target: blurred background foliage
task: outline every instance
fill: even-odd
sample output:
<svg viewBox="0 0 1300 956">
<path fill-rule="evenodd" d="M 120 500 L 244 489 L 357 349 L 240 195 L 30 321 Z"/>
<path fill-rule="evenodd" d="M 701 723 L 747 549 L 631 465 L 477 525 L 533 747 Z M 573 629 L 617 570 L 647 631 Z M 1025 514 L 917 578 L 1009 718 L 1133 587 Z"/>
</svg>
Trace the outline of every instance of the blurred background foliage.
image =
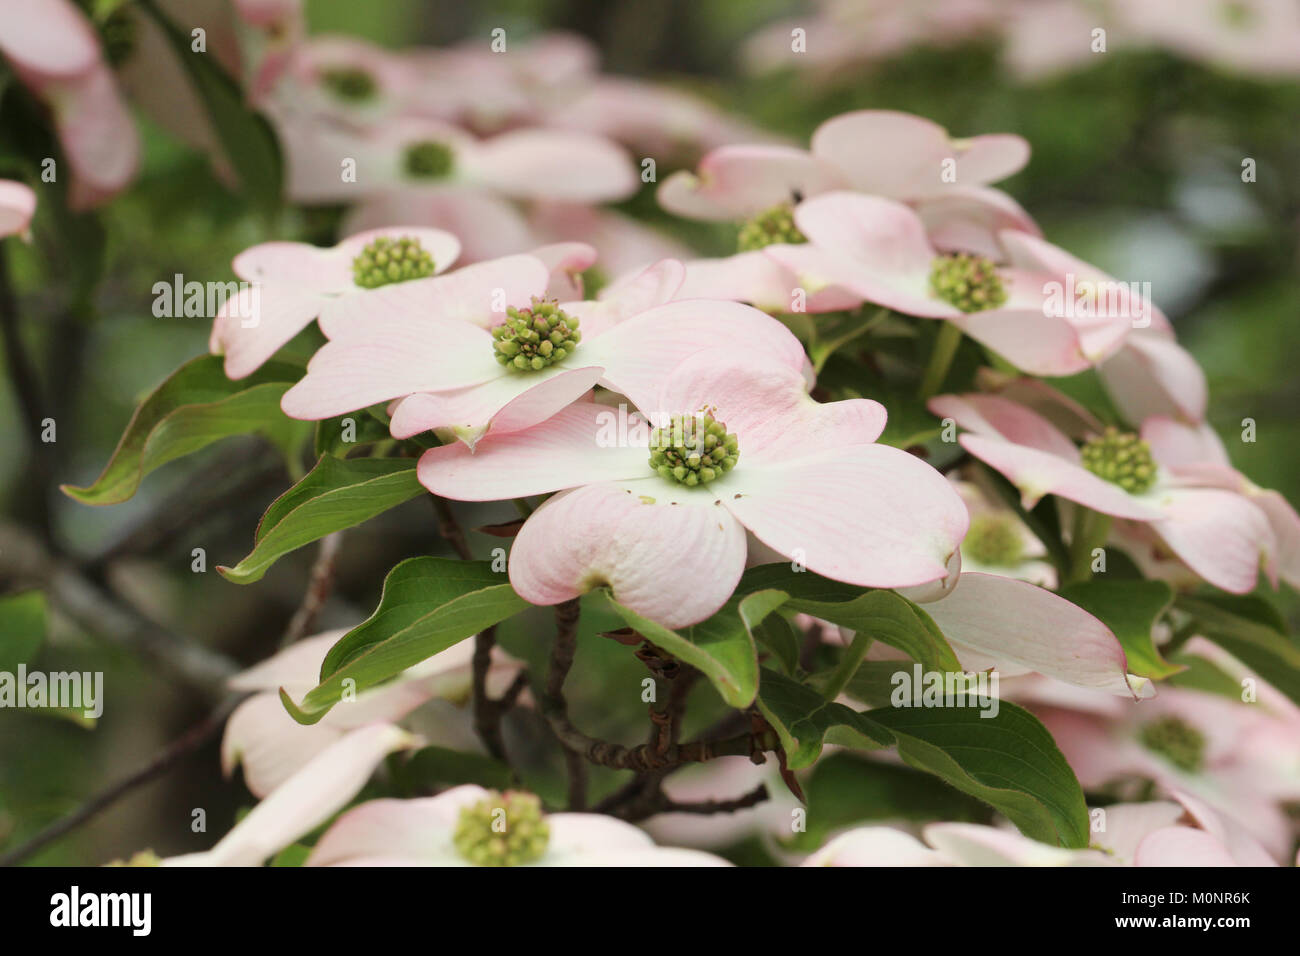
<svg viewBox="0 0 1300 956">
<path fill-rule="evenodd" d="M 772 18 L 799 13 L 798 3 L 718 0 L 499 0 L 495 2 L 308 0 L 310 31 L 348 33 L 386 45 L 447 44 L 505 27 L 512 37 L 561 28 L 587 35 L 602 50 L 604 70 L 653 78 L 689 89 L 800 143 L 826 118 L 849 109 L 891 108 L 929 116 L 959 136 L 992 131 L 1018 132 L 1034 149 L 1028 168 L 1002 185 L 1038 220 L 1048 238 L 1123 280 L 1144 280 L 1210 378 L 1210 421 L 1225 440 L 1235 463 L 1258 483 L 1300 501 L 1300 379 L 1294 366 L 1300 317 L 1297 241 L 1300 200 L 1300 84 L 1235 77 L 1161 52 L 1111 51 L 1067 75 L 1028 84 L 1011 79 L 992 44 L 978 40 L 942 50 L 919 49 L 815 81 L 787 74 L 746 77 L 735 62 L 740 41 Z M 299 210 L 269 223 L 214 180 L 207 161 L 141 119 L 146 158 L 135 186 L 102 210 L 107 260 L 102 283 L 89 295 L 76 278 L 77 253 L 42 208 L 33 246 L 5 243 L 23 322 L 59 431 L 43 462 L 30 460 L 10 388 L 0 389 L 0 487 L 9 520 L 49 532 L 65 551 L 87 564 L 89 576 L 127 593 L 157 624 L 248 664 L 270 653 L 298 603 L 313 550 L 306 549 L 280 562 L 257 587 L 235 588 L 214 571 L 245 554 L 259 515 L 290 480 L 275 452 L 254 441 L 227 441 L 150 476 L 134 500 L 113 508 L 85 508 L 58 494 L 55 484 L 93 481 L 139 399 L 182 361 L 207 349 L 207 321 L 153 316 L 151 286 L 182 272 L 187 279 L 227 280 L 232 255 L 266 238 L 319 236 L 319 220 Z M 18 843 L 133 769 L 207 713 L 209 699 L 56 614 L 40 667 L 104 671 L 108 707 L 94 730 L 32 712 L 0 712 L 0 850 Z M 164 855 L 209 846 L 250 800 L 241 786 L 222 783 L 215 743 L 34 859 L 43 864 L 105 861 L 149 846 Z M 425 501 L 416 500 L 348 534 L 320 629 L 355 623 L 375 605 L 384 571 L 403 556 L 446 552 Z M 593 607 L 586 615 L 577 674 L 594 668 L 603 680 L 582 680 L 571 698 L 578 722 L 599 716 L 612 738 L 637 733 L 644 715 L 634 696 L 596 695 L 612 682 L 639 682 L 641 668 L 623 646 L 593 636 L 612 624 Z M 852 812 L 836 803 L 836 778 L 878 797 L 879 816 L 926 813 L 927 801 L 899 768 L 866 772 L 854 758 L 840 757 L 819 768 L 810 795 L 832 821 Z M 657 210 L 650 185 L 623 207 L 693 242 L 704 255 L 730 251 L 728 230 L 682 224 Z M 524 616 L 502 628 L 505 647 L 539 665 L 550 620 Z M 933 816 L 973 818 L 982 811 L 953 799 L 933 807 Z M 469 528 L 514 516 L 488 505 L 466 511 Z M 206 809 L 208 833 L 190 832 L 191 809 Z M 1257 161 L 1257 182 L 1241 182 L 1244 158 Z M 1257 422 L 1257 441 L 1239 441 L 1245 418 Z M 206 573 L 191 571 L 193 548 L 206 551 Z M 1294 619 L 1295 595 L 1270 596 Z M 531 781 L 545 796 L 561 784 L 544 776 Z M 496 540 L 473 534 L 476 551 L 486 556 Z M 1065 386 L 1086 395 L 1088 375 Z M 175 521 L 141 523 L 159 511 Z"/>
</svg>

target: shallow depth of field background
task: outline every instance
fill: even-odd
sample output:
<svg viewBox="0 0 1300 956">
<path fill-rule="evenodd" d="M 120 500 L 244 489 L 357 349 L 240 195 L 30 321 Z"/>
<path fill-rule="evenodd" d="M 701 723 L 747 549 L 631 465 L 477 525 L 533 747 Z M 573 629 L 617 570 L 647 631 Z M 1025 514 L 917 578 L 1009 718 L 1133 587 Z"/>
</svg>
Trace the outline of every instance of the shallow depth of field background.
<svg viewBox="0 0 1300 956">
<path fill-rule="evenodd" d="M 600 45 L 607 71 L 647 76 L 682 85 L 801 143 L 823 119 L 852 108 L 894 108 L 929 116 L 958 136 L 999 131 L 1019 133 L 1034 147 L 1029 168 L 1002 185 L 1040 222 L 1048 238 L 1124 280 L 1144 280 L 1210 378 L 1212 422 L 1245 474 L 1300 501 L 1297 236 L 1300 209 L 1300 84 L 1234 77 L 1157 52 L 1111 51 L 1064 78 L 1020 86 L 1005 73 L 991 43 L 912 52 L 817 85 L 789 75 L 747 78 L 734 61 L 740 41 L 766 21 L 798 11 L 799 4 L 718 0 L 499 2 L 311 0 L 307 10 L 311 32 L 346 32 L 391 45 L 444 44 L 506 28 L 511 38 L 554 27 L 583 33 Z M 204 157 L 188 152 L 142 120 L 146 155 L 141 175 L 129 192 L 104 208 L 111 258 L 92 322 L 67 314 L 66 285 L 44 250 L 6 243 L 26 330 L 57 408 L 56 482 L 87 483 L 99 473 L 139 397 L 185 359 L 206 350 L 208 322 L 151 315 L 151 285 L 181 271 L 187 279 L 226 280 L 231 256 L 257 241 L 310 235 L 311 217 L 287 214 L 275 235 L 212 179 Z M 126 541 L 145 552 L 107 565 L 104 573 L 163 626 L 248 664 L 270 653 L 299 600 L 313 548 L 284 559 L 255 587 L 229 585 L 213 570 L 246 554 L 260 511 L 290 483 L 271 451 L 255 442 L 228 441 L 154 473 L 127 505 L 87 508 L 33 483 L 10 389 L 0 389 L 0 490 L 5 522 L 39 523 L 46 514 L 54 537 L 89 561 Z M 56 617 L 40 668 L 105 671 L 106 711 L 93 731 L 41 713 L 0 711 L 0 853 L 132 770 L 206 714 L 212 702 Z M 149 847 L 163 855 L 208 847 L 251 800 L 240 784 L 221 781 L 215 743 L 34 859 L 38 863 L 99 863 Z M 374 607 L 384 571 L 403 556 L 444 551 L 426 501 L 417 500 L 346 536 L 335 595 L 319 621 L 320 629 L 356 623 Z M 625 648 L 608 641 L 584 640 L 572 681 L 577 718 L 625 714 L 628 731 L 640 735 L 640 701 L 596 699 L 593 689 L 639 667 Z M 184 529 L 141 542 L 131 530 L 160 504 L 211 497 L 226 501 Z M 551 635 L 545 618 L 533 634 L 526 623 L 503 629 L 506 648 L 536 662 Z M 678 231 L 708 255 L 728 251 L 729 230 L 694 227 Z M 672 230 L 677 225 L 655 208 L 652 185 L 624 208 Z M 509 517 L 487 508 L 465 513 L 467 527 Z M 191 809 L 207 810 L 208 833 L 190 833 Z M 206 549 L 208 573 L 190 572 L 192 548 Z M 1258 182 L 1241 183 L 1241 161 L 1255 158 Z M 1244 418 L 1257 422 L 1257 442 L 1239 441 Z M 1295 595 L 1285 591 L 1273 598 L 1295 618 Z M 484 555 L 495 543 L 475 534 L 475 548 Z M 584 633 L 601 625 L 587 614 Z"/>
</svg>

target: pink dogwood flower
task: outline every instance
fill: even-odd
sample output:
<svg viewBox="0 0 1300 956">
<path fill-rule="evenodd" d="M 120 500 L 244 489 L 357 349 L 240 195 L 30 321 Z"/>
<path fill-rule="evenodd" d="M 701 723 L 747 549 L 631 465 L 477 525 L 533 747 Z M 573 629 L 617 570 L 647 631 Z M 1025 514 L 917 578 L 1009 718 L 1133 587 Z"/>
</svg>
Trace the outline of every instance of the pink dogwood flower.
<svg viewBox="0 0 1300 956">
<path fill-rule="evenodd" d="M 1255 587 L 1261 564 L 1273 576 L 1277 543 L 1265 513 L 1247 496 L 1177 475 L 1160 460 L 1160 452 L 1137 437 L 1112 429 L 1091 433 L 1081 448 L 1043 416 L 1002 396 L 970 394 L 939 396 L 929 402 L 930 411 L 966 429 L 959 439 L 963 448 L 1007 477 L 1021 491 L 1023 503 L 1028 509 L 1049 493 L 1105 515 L 1148 524 L 1167 547 L 1203 579 L 1227 591 L 1244 594 Z"/>
<path fill-rule="evenodd" d="M 215 320 L 210 337 L 211 353 L 225 355 L 225 373 L 234 380 L 249 375 L 314 320 L 340 312 L 349 298 L 373 299 L 383 287 L 392 291 L 398 284 L 407 286 L 398 293 L 405 296 L 451 266 L 459 254 L 459 242 L 449 233 L 423 227 L 389 227 L 353 235 L 327 250 L 302 242 L 274 241 L 253 246 L 236 256 L 231 265 L 237 277 L 250 284 L 225 301 Z"/>
<path fill-rule="evenodd" d="M 23 84 L 52 111 L 54 125 L 67 162 L 71 168 L 69 206 L 77 211 L 96 207 L 123 189 L 135 175 L 139 159 L 139 145 L 132 118 L 120 95 L 112 73 L 101 52 L 99 41 L 89 18 L 70 0 L 15 0 L 0 21 L 0 51 Z"/>
<path fill-rule="evenodd" d="M 670 628 L 692 624 L 716 612 L 732 593 L 745 566 L 748 532 L 762 544 L 828 577 L 867 587 L 913 586 L 942 578 L 969 521 L 964 507 L 946 479 L 914 456 L 875 442 L 885 423 L 885 408 L 867 399 L 818 404 L 807 395 L 803 375 L 790 364 L 736 345 L 694 353 L 671 370 L 623 387 L 641 417 L 592 403 L 576 403 L 533 429 L 484 438 L 473 451 L 459 444 L 426 451 L 419 465 L 420 481 L 435 494 L 459 500 L 495 500 L 561 491 L 535 511 L 519 532 L 510 556 L 509 575 L 517 593 L 536 605 L 557 604 L 599 586 L 610 586 L 616 600 Z M 612 335 L 644 320 L 643 316 L 618 325 Z"/>
<path fill-rule="evenodd" d="M 1205 691 L 1164 685 L 1156 697 L 1134 707 L 1114 698 L 1093 698 L 1081 706 L 1073 695 L 1040 683 L 1014 689 L 1015 696 L 1029 706 L 1048 728 L 1085 789 L 1115 788 L 1119 792 L 1151 780 L 1165 793 L 1185 792 L 1210 805 L 1225 818 L 1225 827 L 1263 845 L 1274 860 L 1288 857 L 1292 851 L 1292 828 L 1281 805 L 1300 796 L 1300 722 L 1295 707 L 1278 694 L 1261 695 L 1258 703 L 1249 703 Z M 1188 653 L 1203 654 L 1198 643 Z"/>
<path fill-rule="evenodd" d="M 0 180 L 0 238 L 17 235 L 25 239 L 29 236 L 30 223 L 36 208 L 36 195 L 26 184 L 8 180 Z"/>
<path fill-rule="evenodd" d="M 794 210 L 794 222 L 808 243 L 768 246 L 764 252 L 790 270 L 811 295 L 833 286 L 862 299 L 911 315 L 945 320 L 1026 371 L 1044 375 L 1065 375 L 1081 371 L 1116 349 L 1131 325 L 1128 318 L 1105 313 L 1084 319 L 1050 309 L 1047 284 L 1055 280 L 1051 274 L 997 265 L 984 256 L 963 254 L 948 256 L 932 246 L 920 217 L 905 205 L 886 199 L 849 193 L 830 193 L 805 202 Z M 999 236 L 1020 236 L 1011 230 Z"/>
<path fill-rule="evenodd" d="M 639 183 L 630 157 L 622 148 L 605 139 L 585 133 L 537 128 L 514 130 L 482 140 L 440 121 L 405 115 L 364 130 L 294 114 L 278 107 L 272 117 L 285 144 L 287 189 L 291 199 L 300 202 L 350 202 L 387 192 L 418 194 L 451 186 L 479 188 L 510 198 L 526 200 L 554 200 L 590 203 L 623 199 L 635 191 Z"/>
<path fill-rule="evenodd" d="M 257 866 L 328 820 L 354 798 L 388 754 L 418 746 L 420 739 L 390 723 L 376 722 L 351 730 L 320 751 L 264 798 L 208 851 L 167 858 L 157 862 L 164 866 Z"/>
<path fill-rule="evenodd" d="M 1205 376 L 1195 359 L 1177 343 L 1172 326 L 1161 310 L 1135 289 L 1040 238 L 1017 232 L 1008 232 L 999 236 L 1011 266 L 1050 276 L 1062 293 L 1059 304 L 1072 309 L 1092 305 L 1095 318 L 1100 319 L 1104 311 L 1129 320 L 1130 327 L 1116 349 L 1113 335 L 1123 324 L 1101 323 L 1083 342 L 1090 356 L 1103 357 L 1096 369 L 1118 409 L 1134 424 L 1154 415 L 1174 416 L 1194 423 L 1203 420 L 1209 394 Z M 1072 296 L 1075 302 L 1063 301 Z"/>
<path fill-rule="evenodd" d="M 400 674 L 396 679 L 362 693 L 332 709 L 318 724 L 300 725 L 288 715 L 280 698 L 281 689 L 297 701 L 318 684 L 326 653 L 346 631 L 338 630 L 303 639 L 229 680 L 231 690 L 255 692 L 233 711 L 226 724 L 221 750 L 223 774 L 230 776 L 237 765 L 242 765 L 245 785 L 256 797 L 265 798 L 316 756 L 354 728 L 377 722 L 396 723 L 435 699 L 449 704 L 453 710 L 436 712 L 437 725 L 460 746 L 477 749 L 477 737 L 457 732 L 469 719 L 458 720 L 456 708 L 465 704 L 471 690 L 473 641 L 463 641 Z M 500 695 L 518 672 L 519 664 L 495 647 L 487 676 L 490 693 Z M 428 720 L 421 727 L 429 737 Z"/>
<path fill-rule="evenodd" d="M 708 347 L 740 341 L 766 350 L 790 368 L 802 369 L 806 360 L 800 343 L 784 326 L 764 314 L 740 304 L 684 300 L 667 303 L 588 334 L 579 315 L 554 302 L 535 299 L 530 306 L 505 300 L 490 329 L 459 318 L 476 310 L 487 317 L 494 287 L 460 284 L 447 293 L 445 302 L 420 307 L 395 285 L 397 299 L 379 301 L 379 315 L 368 301 L 365 315 L 323 317 L 321 326 L 330 341 L 315 354 L 303 379 L 286 393 L 281 406 L 292 418 L 321 419 L 383 401 L 402 399 L 392 411 L 391 434 L 400 438 L 443 427 L 471 446 L 489 432 L 515 431 L 542 422 L 599 384 L 624 393 L 643 394 L 685 357 Z M 534 289 L 523 288 L 528 295 L 540 296 L 543 284 L 534 277 Z M 487 263 L 451 274 L 449 283 L 470 269 L 485 269 Z M 441 287 L 430 286 L 418 295 L 442 294 Z"/>
<path fill-rule="evenodd" d="M 700 851 L 657 846 L 643 830 L 608 815 L 583 813 L 544 814 L 536 797 L 523 792 L 494 792 L 475 785 L 460 785 L 431 798 L 372 800 L 343 814 L 324 834 L 307 860 L 306 866 L 532 866 L 557 867 L 728 866 L 727 861 Z"/>
</svg>

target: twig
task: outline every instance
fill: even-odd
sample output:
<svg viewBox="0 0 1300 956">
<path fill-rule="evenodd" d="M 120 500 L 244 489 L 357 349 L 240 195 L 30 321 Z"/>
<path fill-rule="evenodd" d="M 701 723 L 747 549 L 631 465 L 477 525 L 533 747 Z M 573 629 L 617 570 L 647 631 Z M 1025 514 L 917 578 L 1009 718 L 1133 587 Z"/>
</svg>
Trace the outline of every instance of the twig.
<svg viewBox="0 0 1300 956">
<path fill-rule="evenodd" d="M 204 720 L 187 730 L 183 735 L 161 751 L 146 765 L 131 775 L 93 796 L 74 811 L 44 829 L 18 847 L 0 857 L 0 866 L 14 866 L 101 813 L 134 789 L 160 776 L 190 754 L 196 751 L 219 732 L 233 709 L 247 695 L 234 693 L 224 699 Z"/>
<path fill-rule="evenodd" d="M 708 815 L 734 812 L 752 807 L 768 799 L 769 793 L 766 784 L 760 784 L 751 791 L 737 798 L 722 800 L 712 800 L 685 802 L 676 802 L 659 791 L 656 799 L 638 803 L 625 812 L 617 814 L 622 819 L 634 822 L 660 813 L 680 813 L 700 815 Z"/>
<path fill-rule="evenodd" d="M 473 555 L 466 536 L 446 499 L 433 495 L 431 499 L 437 520 L 439 533 L 453 548 L 459 557 L 464 560 L 473 560 Z"/>
<path fill-rule="evenodd" d="M 301 603 L 292 618 L 281 641 L 281 647 L 285 647 L 298 641 L 310 631 L 320 611 L 333 589 L 335 564 L 343 536 L 341 531 L 325 535 L 320 541 L 316 558 L 310 570 L 308 584 Z"/>
</svg>

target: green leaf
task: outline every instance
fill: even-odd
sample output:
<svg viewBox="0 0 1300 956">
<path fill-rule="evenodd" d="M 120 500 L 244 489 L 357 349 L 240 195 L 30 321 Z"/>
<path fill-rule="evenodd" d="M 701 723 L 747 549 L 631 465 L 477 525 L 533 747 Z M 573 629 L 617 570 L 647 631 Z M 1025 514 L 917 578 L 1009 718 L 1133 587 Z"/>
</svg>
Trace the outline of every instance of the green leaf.
<svg viewBox="0 0 1300 956">
<path fill-rule="evenodd" d="M 366 410 L 320 421 L 316 426 L 314 441 L 316 457 L 327 454 L 345 458 L 349 452 L 361 447 L 390 439 L 389 426 Z M 351 421 L 351 441 L 346 440 L 345 431 Z"/>
<path fill-rule="evenodd" d="M 1101 620 L 1118 638 L 1127 656 L 1129 671 L 1140 676 L 1162 680 L 1180 671 L 1181 667 L 1165 660 L 1154 645 L 1152 637 L 1153 626 L 1169 606 L 1173 598 L 1172 589 L 1162 581 L 1094 579 L 1090 581 L 1064 586 L 1058 594 Z"/>
<path fill-rule="evenodd" d="M 774 613 L 767 616 L 752 632 L 756 641 L 774 655 L 786 673 L 792 674 L 798 669 L 802 639 L 792 623 L 783 615 Z"/>
<path fill-rule="evenodd" d="M 347 689 L 358 692 L 381 683 L 453 645 L 529 607 L 513 590 L 503 574 L 492 571 L 490 562 L 471 562 L 444 558 L 420 557 L 401 562 L 387 575 L 378 608 L 367 620 L 343 636 L 329 651 L 322 665 L 321 683 L 306 694 L 301 704 L 295 704 L 282 689 L 281 698 L 290 714 L 300 723 L 311 724 L 320 720 L 340 699 Z"/>
<path fill-rule="evenodd" d="M 153 0 L 141 0 L 140 5 L 159 26 L 190 79 L 195 90 L 205 105 L 222 150 L 242 187 L 242 193 L 265 212 L 272 212 L 280 206 L 282 192 L 282 158 L 279 143 L 271 126 L 264 117 L 250 108 L 236 80 L 226 73 L 213 53 L 193 51 L 191 35 L 180 30 L 158 8 Z"/>
<path fill-rule="evenodd" d="M 920 607 L 892 591 L 867 589 L 830 580 L 808 571 L 794 572 L 789 564 L 777 563 L 750 569 L 740 583 L 740 590 L 760 589 L 778 589 L 790 596 L 783 606 L 785 610 L 803 612 L 868 636 L 901 650 L 930 670 L 957 671 L 963 670 L 954 652 L 935 623 Z"/>
<path fill-rule="evenodd" d="M 1201 633 L 1295 701 L 1300 704 L 1300 647 L 1276 626 L 1283 622 L 1269 604 L 1257 598 L 1224 596 L 1190 597 L 1179 596 L 1175 601 L 1176 606 L 1194 617 L 1199 624 Z"/>
<path fill-rule="evenodd" d="M 1003 699 L 995 717 L 981 716 L 989 712 L 977 707 L 907 708 L 879 708 L 862 715 L 893 733 L 900 756 L 907 764 L 937 775 L 962 792 L 986 802 L 1009 818 L 1027 837 L 1076 849 L 1088 846 L 1089 822 L 1083 792 L 1074 774 L 1046 728 L 1029 712 Z"/>
<path fill-rule="evenodd" d="M 166 463 L 199 450 L 225 437 L 256 432 L 268 437 L 280 436 L 294 424 L 280 410 L 280 397 L 301 374 L 292 368 L 269 362 L 248 378 L 233 382 L 225 376 L 219 356 L 197 357 L 179 368 L 137 408 L 103 473 L 88 487 L 61 486 L 65 493 L 83 504 L 102 505 L 119 503 L 133 497 L 144 476 Z"/>
<path fill-rule="evenodd" d="M 46 600 L 43 593 L 37 590 L 30 590 L 0 597 L 0 672 L 14 673 L 18 665 L 31 662 L 39 650 L 46 636 L 47 618 Z"/>
<path fill-rule="evenodd" d="M 769 669 L 763 669 L 757 702 L 759 710 L 778 735 L 790 769 L 799 769 L 812 765 L 821 753 L 828 733 L 838 727 L 846 728 L 852 734 L 837 741 L 846 745 L 872 749 L 889 745 L 894 741 L 890 733 L 865 716 L 841 704 L 827 701 L 814 689 Z"/>
<path fill-rule="evenodd" d="M 321 458 L 310 473 L 271 504 L 258 526 L 253 551 L 233 568 L 217 568 L 228 580 L 241 584 L 256 582 L 278 558 L 291 551 L 334 532 L 356 525 L 421 494 L 423 490 L 416 476 L 416 461 L 412 459 L 361 459 L 345 460 L 326 455 Z"/>
<path fill-rule="evenodd" d="M 753 631 L 769 614 L 784 602 L 786 596 L 782 592 L 760 591 L 743 596 L 734 595 L 721 610 L 708 619 L 690 627 L 682 634 L 654 622 L 610 599 L 610 605 L 628 626 L 659 647 L 705 674 L 726 702 L 732 707 L 743 708 L 751 705 L 757 692 L 759 671 Z"/>
</svg>

